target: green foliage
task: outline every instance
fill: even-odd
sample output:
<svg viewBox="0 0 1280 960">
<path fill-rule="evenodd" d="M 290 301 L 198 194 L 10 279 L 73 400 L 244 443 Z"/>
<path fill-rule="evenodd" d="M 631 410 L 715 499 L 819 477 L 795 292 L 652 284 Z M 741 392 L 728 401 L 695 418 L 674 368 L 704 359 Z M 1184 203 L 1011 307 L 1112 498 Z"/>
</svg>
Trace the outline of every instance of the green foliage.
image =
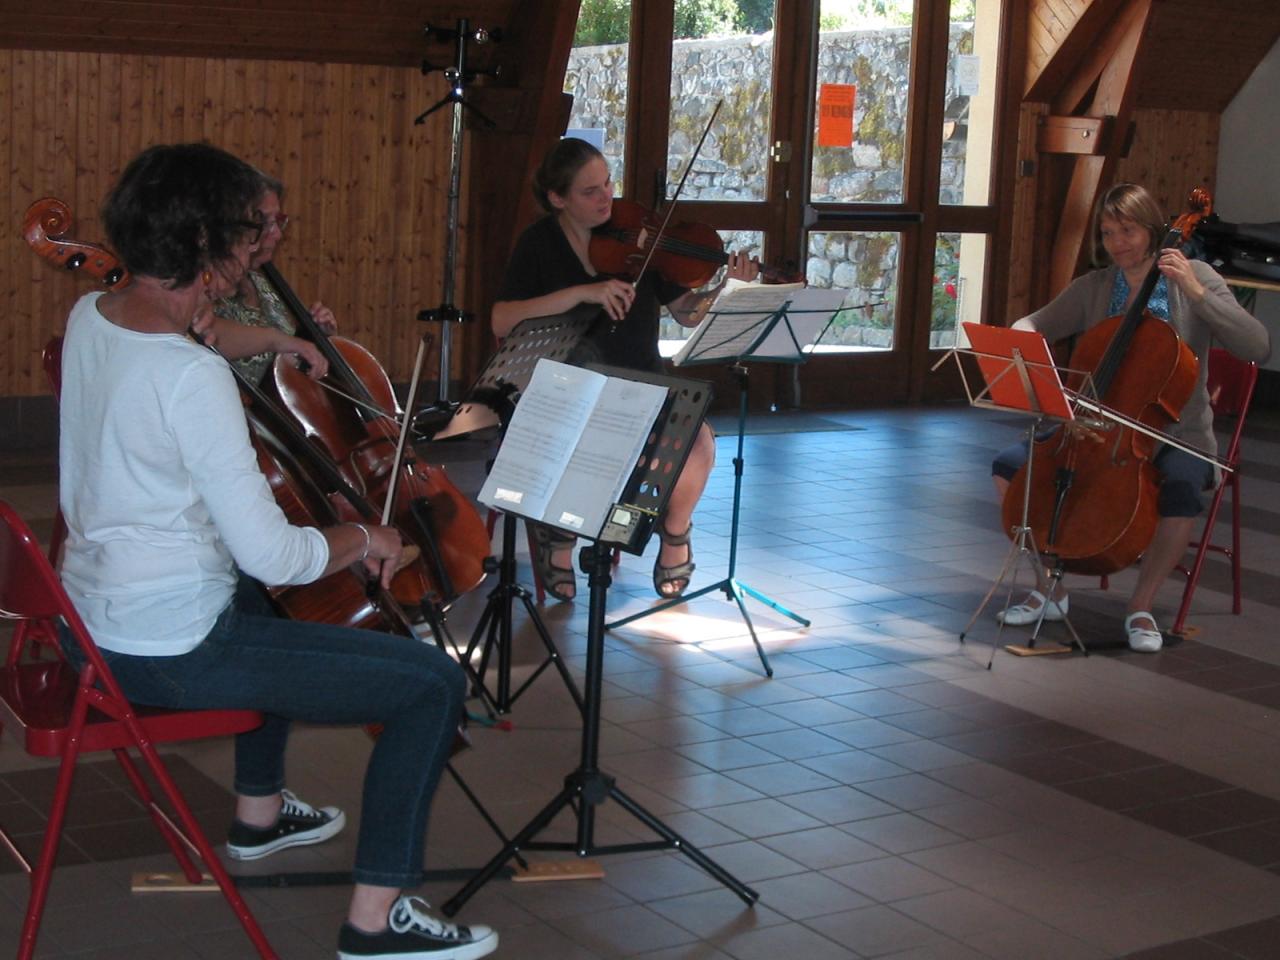
<svg viewBox="0 0 1280 960">
<path fill-rule="evenodd" d="M 582 0 L 574 40 L 574 47 L 625 43 L 629 42 L 631 11 L 631 0 Z"/>
<path fill-rule="evenodd" d="M 674 38 L 679 39 L 694 39 L 716 35 L 766 32 L 773 27 L 774 0 L 676 0 L 674 12 Z M 629 39 L 632 0 L 582 0 L 573 46 L 586 46 L 627 43 Z"/>
<path fill-rule="evenodd" d="M 773 29 L 775 4 L 774 0 L 738 0 L 734 26 L 738 32 L 746 34 L 758 34 L 767 32 Z"/>
<path fill-rule="evenodd" d="M 736 0 L 676 0 L 674 14 L 674 35 L 676 39 L 694 39 L 714 35 L 725 35 L 733 33 L 737 10 Z"/>
</svg>

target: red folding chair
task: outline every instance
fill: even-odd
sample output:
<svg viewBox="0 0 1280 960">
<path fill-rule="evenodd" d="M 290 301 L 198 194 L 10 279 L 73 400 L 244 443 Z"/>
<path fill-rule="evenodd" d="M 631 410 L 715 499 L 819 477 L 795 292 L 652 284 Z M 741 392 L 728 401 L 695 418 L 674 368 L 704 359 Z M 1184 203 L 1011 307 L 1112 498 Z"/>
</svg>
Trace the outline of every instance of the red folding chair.
<svg viewBox="0 0 1280 960">
<path fill-rule="evenodd" d="M 1181 602 L 1171 633 L 1181 633 L 1199 580 L 1206 555 L 1211 551 L 1225 555 L 1231 562 L 1233 594 L 1233 614 L 1241 613 L 1240 500 L 1240 447 L 1243 428 L 1258 376 L 1258 364 L 1241 360 L 1224 349 L 1214 348 L 1210 351 L 1207 378 L 1207 388 L 1215 419 L 1234 418 L 1234 427 L 1223 457 L 1233 469 L 1229 472 L 1223 470 L 1223 478 L 1213 495 L 1200 539 L 1189 544 L 1196 551 L 1190 567 L 1177 567 L 1188 577 Z M 1229 490 L 1231 495 L 1231 546 L 1218 545 L 1212 542 L 1215 525 L 1224 496 Z"/>
<path fill-rule="evenodd" d="M 55 790 L 37 862 L 33 867 L 1 826 L 0 839 L 30 876 L 30 893 L 17 956 L 25 960 L 33 955 L 61 836 L 77 762 L 82 754 L 111 750 L 191 884 L 205 882 L 190 853 L 199 855 L 262 958 L 277 958 L 157 753 L 156 745 L 234 734 L 254 729 L 263 722 L 260 712 L 244 710 L 170 710 L 146 707 L 135 709 L 123 694 L 30 529 L 7 502 L 0 500 L 0 615 L 50 636 L 58 622 L 65 626 L 86 662 L 78 673 L 65 659 L 9 663 L 0 670 L 0 712 L 5 730 L 19 738 L 29 755 L 61 758 Z M 128 750 L 136 749 L 176 816 L 176 821 L 158 805 Z"/>
</svg>

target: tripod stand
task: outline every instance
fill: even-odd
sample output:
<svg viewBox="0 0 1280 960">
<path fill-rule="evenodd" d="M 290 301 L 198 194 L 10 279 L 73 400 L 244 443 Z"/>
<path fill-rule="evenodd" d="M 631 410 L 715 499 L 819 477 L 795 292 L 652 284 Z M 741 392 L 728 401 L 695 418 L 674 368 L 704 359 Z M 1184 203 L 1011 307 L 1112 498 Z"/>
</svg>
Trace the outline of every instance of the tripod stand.
<svg viewBox="0 0 1280 960">
<path fill-rule="evenodd" d="M 751 906 L 759 896 L 622 791 L 614 778 L 599 768 L 600 718 L 604 652 L 605 612 L 612 567 L 611 546 L 617 544 L 632 552 L 642 552 L 668 492 L 664 484 L 658 494 L 649 474 L 654 449 L 688 450 L 689 441 L 699 428 L 708 401 L 707 390 L 676 390 L 649 430 L 653 434 L 620 500 L 610 512 L 604 527 L 579 554 L 581 567 L 588 577 L 589 597 L 587 658 L 583 700 L 583 726 L 579 765 L 565 777 L 562 790 L 442 907 L 446 915 L 452 915 L 509 860 L 525 850 L 573 851 L 579 856 L 667 849 L 680 851 Z M 660 840 L 599 846 L 595 844 L 595 809 L 610 798 L 659 836 Z M 535 839 L 566 807 L 576 815 L 575 841 L 540 841 Z M 626 376 L 661 384 L 677 383 L 671 379 L 626 371 Z M 651 508 L 636 501 L 656 496 Z"/>
<path fill-rule="evenodd" d="M 959 635 L 959 641 L 963 644 L 966 636 L 1001 585 L 1008 580 L 1004 609 L 1009 609 L 1017 583 L 1017 568 L 1021 561 L 1028 562 L 1038 589 L 1046 565 L 1035 543 L 1034 533 L 1029 522 L 1031 481 L 1034 447 L 1044 417 L 1038 417 L 1027 429 L 1027 475 L 1024 488 L 1021 522 L 1012 530 L 1011 545 L 999 574 Z M 1014 653 L 1064 653 L 1071 648 L 1056 644 L 1053 648 L 1036 650 L 1036 644 L 1048 607 L 1062 577 L 1062 567 L 1055 565 L 1050 574 L 1044 592 L 1045 601 L 1041 607 L 1030 638 L 1024 648 L 1011 648 Z M 1087 655 L 1088 651 L 1065 613 L 1062 619 L 1077 647 Z M 1005 623 L 1001 617 L 986 668 L 991 669 Z"/>
<path fill-rule="evenodd" d="M 481 652 L 474 683 L 477 692 L 496 713 L 507 713 L 516 699 L 551 665 L 555 666 L 580 710 L 584 702 L 541 618 L 528 590 L 518 582 L 515 551 L 517 515 L 508 510 L 503 511 L 501 557 L 486 559 L 486 569 L 498 573 L 498 582 L 492 591 L 463 656 L 464 663 L 469 664 L 478 648 Z M 568 314 L 526 319 L 510 333 L 455 411 L 448 425 L 435 436 L 435 440 L 458 436 L 495 426 L 506 427 L 514 413 L 520 393 L 527 388 L 538 359 L 562 359 L 567 357 L 594 318 L 596 308 L 589 304 Z M 513 694 L 511 688 L 514 602 L 520 602 L 548 654 L 543 662 Z M 496 651 L 496 690 L 490 690 L 482 680 Z"/>
<path fill-rule="evenodd" d="M 580 711 L 584 708 L 583 698 L 540 617 L 529 591 L 517 581 L 515 549 L 517 516 L 505 511 L 502 516 L 502 554 L 493 564 L 498 574 L 498 583 L 491 592 L 464 654 L 464 660 L 469 663 L 478 646 L 482 651 L 480 662 L 476 670 L 476 690 L 497 714 L 507 714 L 515 702 L 549 666 L 555 666 Z M 513 605 L 518 599 L 547 652 L 545 659 L 515 692 L 511 691 Z M 495 649 L 497 653 L 496 692 L 489 690 L 483 680 Z"/>
<path fill-rule="evenodd" d="M 810 621 L 736 578 L 736 566 L 744 460 L 744 442 L 749 392 L 748 360 L 771 360 L 796 364 L 803 362 L 805 347 L 815 345 L 830 325 L 845 295 L 844 290 L 795 289 L 788 285 L 750 285 L 735 288 L 716 305 L 674 359 L 677 365 L 729 360 L 739 387 L 739 414 L 729 557 L 726 578 L 605 625 L 610 630 L 719 590 L 736 603 L 768 678 L 774 674 L 744 601 L 747 595 L 807 628 Z"/>
<path fill-rule="evenodd" d="M 458 20 L 455 29 L 427 27 L 425 32 L 441 42 L 455 40 L 455 57 L 453 63 L 441 68 L 424 59 L 421 68 L 423 74 L 442 69 L 450 89 L 442 99 L 415 118 L 415 125 L 422 125 L 431 114 L 447 105 L 451 105 L 451 161 L 446 223 L 446 243 L 443 267 L 443 288 L 441 304 L 437 308 L 419 311 L 419 321 L 438 321 L 442 323 L 439 358 L 438 401 L 434 406 L 419 413 L 429 415 L 449 408 L 452 324 L 471 319 L 471 315 L 460 310 L 454 303 L 454 277 L 457 257 L 463 144 L 463 109 L 469 109 L 487 126 L 494 126 L 492 121 L 464 99 L 465 85 L 480 75 L 496 75 L 498 70 L 476 71 L 467 67 L 467 40 L 482 44 L 501 38 L 499 33 L 471 27 L 466 18 Z"/>
<path fill-rule="evenodd" d="M 1067 423 L 1075 417 L 1045 341 L 1042 335 L 1028 331 L 963 323 L 972 349 L 953 349 L 948 356 L 954 355 L 971 406 L 1035 416 L 1027 429 L 1027 452 L 1021 520 L 1010 532 L 1011 544 L 1000 572 L 959 636 L 961 644 L 1002 583 L 1009 579 L 1005 607 L 1008 611 L 1017 582 L 1017 568 L 1022 560 L 1030 564 L 1037 587 L 1041 587 L 1045 566 L 1030 524 L 1032 477 L 1035 443 L 1046 421 Z M 1071 647 L 1059 644 L 1037 650 L 1036 643 L 1048 609 L 1064 570 L 1055 562 L 1044 590 L 1044 599 L 1027 645 L 1009 645 L 1009 651 L 1022 655 L 1067 652 Z M 972 392 L 959 357 L 962 353 L 975 357 L 987 384 L 981 391 Z M 1065 613 L 1062 619 L 1076 646 L 1087 655 L 1088 651 Z M 1003 616 L 993 642 L 987 666 L 990 670 L 1005 625 Z M 945 363 L 945 355 L 934 368 Z"/>
<path fill-rule="evenodd" d="M 605 629 L 613 629 L 717 591 L 723 591 L 726 599 L 736 602 L 767 676 L 773 677 L 773 670 L 758 637 L 744 601 L 744 596 L 749 596 L 806 627 L 810 625 L 809 620 L 790 610 L 761 592 L 745 584 L 736 577 L 736 562 L 741 510 L 741 495 L 744 467 L 744 441 L 747 410 L 749 374 L 746 365 L 738 362 L 731 367 L 740 389 L 739 421 L 736 454 L 734 461 L 734 491 L 727 575 L 717 582 L 662 602 L 655 606 L 607 624 Z"/>
</svg>

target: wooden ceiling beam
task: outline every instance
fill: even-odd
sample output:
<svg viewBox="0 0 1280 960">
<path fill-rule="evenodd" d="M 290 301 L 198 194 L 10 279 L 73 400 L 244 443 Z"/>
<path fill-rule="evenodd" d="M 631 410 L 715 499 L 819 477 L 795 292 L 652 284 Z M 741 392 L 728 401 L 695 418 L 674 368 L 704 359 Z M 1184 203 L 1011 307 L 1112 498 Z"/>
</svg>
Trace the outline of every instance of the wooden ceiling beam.
<svg viewBox="0 0 1280 960">
<path fill-rule="evenodd" d="M 1040 30 L 1042 47 L 1056 39 L 1057 45 L 1048 58 L 1037 71 L 1030 63 L 1024 101 L 1053 101 L 1068 78 L 1076 73 L 1078 64 L 1087 56 L 1094 45 L 1097 37 L 1125 6 L 1127 0 L 1084 0 L 1084 5 L 1078 0 L 1040 0 L 1034 16 L 1055 20 L 1052 31 L 1048 25 L 1042 25 Z"/>
<path fill-rule="evenodd" d="M 1127 130 L 1132 116 L 1143 39 L 1150 21 L 1153 0 L 1132 0 L 1106 30 L 1098 45 L 1107 55 L 1097 76 L 1094 96 L 1083 112 L 1084 117 L 1112 118 L 1116 129 Z M 1108 183 L 1118 160 L 1122 145 L 1113 137 L 1104 154 L 1076 157 L 1051 253 L 1049 279 L 1051 291 L 1056 292 L 1066 287 L 1080 267 L 1089 234 L 1092 209 L 1104 185 Z M 1080 69 L 1091 73 L 1101 58 L 1091 57 Z"/>
</svg>

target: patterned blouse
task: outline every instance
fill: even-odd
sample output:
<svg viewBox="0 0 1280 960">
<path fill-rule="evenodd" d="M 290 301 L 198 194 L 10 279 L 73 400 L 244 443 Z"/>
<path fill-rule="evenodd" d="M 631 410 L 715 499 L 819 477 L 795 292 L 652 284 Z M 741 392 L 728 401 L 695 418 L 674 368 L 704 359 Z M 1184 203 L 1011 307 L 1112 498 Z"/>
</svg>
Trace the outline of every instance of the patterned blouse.
<svg viewBox="0 0 1280 960">
<path fill-rule="evenodd" d="M 258 296 L 260 308 L 250 307 L 238 293 L 216 302 L 214 308 L 216 315 L 248 326 L 271 327 L 293 336 L 296 331 L 296 323 L 271 284 L 262 273 L 252 270 L 247 273 L 247 277 L 253 284 Z M 254 356 L 232 361 L 248 379 L 257 385 L 262 382 L 275 357 L 273 352 L 265 352 Z"/>
</svg>

